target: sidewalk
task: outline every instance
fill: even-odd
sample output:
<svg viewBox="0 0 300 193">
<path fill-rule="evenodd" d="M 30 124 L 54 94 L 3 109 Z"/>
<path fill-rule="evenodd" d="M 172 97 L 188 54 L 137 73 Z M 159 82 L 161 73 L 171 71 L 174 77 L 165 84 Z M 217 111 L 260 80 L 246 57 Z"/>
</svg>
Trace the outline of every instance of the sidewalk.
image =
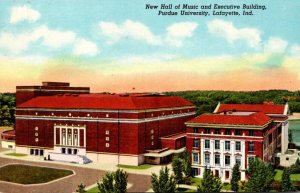
<svg viewBox="0 0 300 193">
<path fill-rule="evenodd" d="M 14 150 L 8 150 L 0 152 L 0 157 L 12 159 L 22 160 L 27 161 L 31 161 L 50 164 L 53 163 L 63 165 L 78 167 L 84 168 L 95 169 L 105 171 L 116 171 L 119 167 L 116 166 L 118 165 L 110 164 L 103 164 L 94 162 L 87 164 L 77 164 L 65 162 L 51 161 L 45 161 L 43 157 L 29 155 L 21 157 L 5 155 L 6 154 L 10 153 L 14 153 Z M 120 168 L 122 169 L 128 173 L 137 174 L 147 175 L 151 175 L 153 173 L 159 174 L 159 172 L 162 166 L 160 165 L 153 165 L 153 167 L 146 169 L 136 169 Z M 166 166 L 171 170 L 171 163 Z"/>
</svg>

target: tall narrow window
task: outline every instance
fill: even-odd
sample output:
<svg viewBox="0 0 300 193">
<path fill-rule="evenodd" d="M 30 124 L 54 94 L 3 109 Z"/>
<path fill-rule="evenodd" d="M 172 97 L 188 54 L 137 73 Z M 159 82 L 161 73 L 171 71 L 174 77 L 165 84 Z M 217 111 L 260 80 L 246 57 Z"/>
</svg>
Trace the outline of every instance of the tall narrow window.
<svg viewBox="0 0 300 193">
<path fill-rule="evenodd" d="M 194 164 L 198 164 L 199 162 L 199 158 L 198 153 L 193 153 L 193 162 Z"/>
<path fill-rule="evenodd" d="M 216 154 L 215 157 L 215 165 L 220 165 L 220 155 Z"/>
<path fill-rule="evenodd" d="M 210 154 L 205 154 L 205 164 L 210 164 Z"/>
<path fill-rule="evenodd" d="M 210 140 L 205 140 L 205 148 L 210 148 Z"/>
<path fill-rule="evenodd" d="M 236 151 L 241 151 L 241 142 L 240 141 L 236 141 L 235 143 L 235 147 Z"/>
<path fill-rule="evenodd" d="M 248 145 L 248 151 L 254 151 L 254 142 L 249 142 Z"/>
<path fill-rule="evenodd" d="M 193 139 L 193 146 L 194 148 L 198 148 L 199 146 L 199 139 Z"/>
<path fill-rule="evenodd" d="M 225 141 L 225 150 L 229 151 L 230 149 L 230 141 Z"/>
<path fill-rule="evenodd" d="M 198 128 L 193 128 L 193 132 L 196 133 L 198 133 Z"/>
<path fill-rule="evenodd" d="M 228 165 L 226 166 L 230 165 L 230 156 L 225 156 L 225 165 Z"/>
<path fill-rule="evenodd" d="M 220 149 L 220 140 L 215 140 L 215 149 L 218 150 Z"/>
</svg>

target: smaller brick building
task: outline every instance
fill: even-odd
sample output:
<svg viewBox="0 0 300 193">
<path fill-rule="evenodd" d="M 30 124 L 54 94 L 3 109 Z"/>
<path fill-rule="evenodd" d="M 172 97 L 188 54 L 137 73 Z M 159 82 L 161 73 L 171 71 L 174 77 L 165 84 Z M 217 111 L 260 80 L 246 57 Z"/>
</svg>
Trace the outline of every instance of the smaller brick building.
<svg viewBox="0 0 300 193">
<path fill-rule="evenodd" d="M 191 154 L 193 171 L 196 176 L 202 177 L 205 168 L 210 168 L 214 174 L 221 177 L 222 181 L 230 181 L 232 169 L 236 163 L 240 165 L 241 175 L 241 180 L 246 180 L 246 175 L 245 171 L 247 168 L 251 159 L 258 157 L 265 161 L 271 162 L 275 161 L 275 152 L 285 152 L 287 148 L 288 130 L 288 123 L 287 119 L 288 105 L 260 104 L 251 105 L 247 104 L 233 104 L 229 105 L 225 104 L 219 104 L 216 109 L 214 114 L 204 114 L 197 117 L 186 122 L 187 128 L 187 136 L 186 145 L 188 150 Z"/>
</svg>

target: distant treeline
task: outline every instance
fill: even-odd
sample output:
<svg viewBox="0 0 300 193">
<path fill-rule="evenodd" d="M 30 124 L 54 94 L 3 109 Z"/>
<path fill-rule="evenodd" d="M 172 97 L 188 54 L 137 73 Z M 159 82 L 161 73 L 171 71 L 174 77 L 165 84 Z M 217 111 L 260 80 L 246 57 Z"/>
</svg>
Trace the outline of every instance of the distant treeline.
<svg viewBox="0 0 300 193">
<path fill-rule="evenodd" d="M 219 102 L 226 104 L 234 103 L 239 104 L 245 103 L 246 104 L 259 104 L 265 102 L 272 102 L 276 104 L 284 104 L 288 102 L 291 112 L 300 112 L 300 91 L 293 92 L 285 90 L 270 90 L 266 91 L 254 91 L 250 92 L 228 91 L 188 91 L 168 92 L 164 93 L 167 95 L 174 96 L 180 96 L 188 100 L 197 106 L 197 114 L 208 113 L 213 112 Z"/>
<path fill-rule="evenodd" d="M 0 93 L 0 126 L 13 126 L 15 121 L 15 94 L 9 93 Z"/>
<path fill-rule="evenodd" d="M 241 92 L 235 91 L 189 91 L 167 92 L 163 94 L 174 96 L 180 96 L 190 101 L 197 106 L 197 114 L 208 113 L 213 112 L 219 102 L 226 104 L 232 103 L 243 104 L 241 103 L 252 104 L 259 104 L 265 102 L 273 102 L 276 104 L 284 104 L 288 101 L 291 112 L 300 112 L 300 91 L 293 92 L 285 90 L 270 90 L 266 91 Z M 15 93 L 0 93 L 0 126 L 13 126 L 15 121 Z"/>
</svg>

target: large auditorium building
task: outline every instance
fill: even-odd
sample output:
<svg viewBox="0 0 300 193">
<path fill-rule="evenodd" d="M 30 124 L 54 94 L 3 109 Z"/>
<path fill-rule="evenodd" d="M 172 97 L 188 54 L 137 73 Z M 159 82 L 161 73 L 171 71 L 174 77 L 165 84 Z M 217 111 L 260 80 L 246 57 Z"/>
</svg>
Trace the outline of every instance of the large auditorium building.
<svg viewBox="0 0 300 193">
<path fill-rule="evenodd" d="M 195 117 L 195 106 L 188 101 L 182 98 L 174 96 L 168 96 L 153 94 L 113 94 L 107 93 L 95 94 L 91 94 L 88 87 L 70 87 L 69 83 L 51 82 L 43 82 L 42 86 L 17 86 L 16 91 L 16 101 L 17 105 L 16 112 L 16 152 L 29 154 L 42 157 L 46 159 L 83 163 L 90 161 L 105 163 L 111 163 L 133 165 L 138 165 L 145 162 L 152 163 L 160 163 L 165 161 L 174 153 L 178 153 L 184 150 L 185 146 L 185 122 Z"/>
</svg>

